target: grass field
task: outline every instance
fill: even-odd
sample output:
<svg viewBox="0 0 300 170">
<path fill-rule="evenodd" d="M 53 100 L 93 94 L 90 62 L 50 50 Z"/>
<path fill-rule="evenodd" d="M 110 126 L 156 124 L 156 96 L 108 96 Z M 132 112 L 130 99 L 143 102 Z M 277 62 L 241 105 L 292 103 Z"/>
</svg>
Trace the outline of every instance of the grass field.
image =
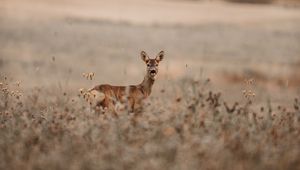
<svg viewBox="0 0 300 170">
<path fill-rule="evenodd" d="M 239 4 L 214 1 L 169 1 L 155 0 L 150 2 L 145 0 L 109 1 L 43 1 L 29 0 L 25 2 L 14 0 L 0 2 L 0 169 L 139 169 L 266 169 L 300 169 L 300 12 L 297 6 L 283 6 L 276 4 L 263 5 L 253 4 Z M 158 76 L 151 95 L 145 102 L 144 110 L 140 113 L 130 113 L 126 110 L 118 111 L 118 119 L 109 113 L 101 114 L 95 113 L 80 95 L 79 89 L 83 88 L 88 89 L 97 84 L 106 83 L 117 85 L 137 84 L 141 82 L 145 73 L 145 65 L 138 54 L 144 49 L 152 58 L 161 50 L 165 51 L 165 57 L 160 66 Z M 94 72 L 93 80 L 87 80 L 82 74 Z"/>
</svg>

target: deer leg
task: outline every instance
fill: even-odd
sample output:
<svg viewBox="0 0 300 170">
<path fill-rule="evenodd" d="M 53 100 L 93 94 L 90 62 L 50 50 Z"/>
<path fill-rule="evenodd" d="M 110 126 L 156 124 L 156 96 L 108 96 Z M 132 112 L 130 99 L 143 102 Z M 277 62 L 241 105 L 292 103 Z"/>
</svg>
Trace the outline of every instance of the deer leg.
<svg viewBox="0 0 300 170">
<path fill-rule="evenodd" d="M 136 113 L 141 113 L 143 110 L 143 104 L 142 100 L 138 100 L 140 101 L 136 102 L 135 107 L 136 108 L 134 108 Z"/>
<path fill-rule="evenodd" d="M 106 109 L 112 113 L 114 117 L 118 118 L 118 115 L 115 109 L 115 105 L 113 101 L 114 100 L 108 99 L 110 98 L 106 98 L 100 103 L 103 108 L 103 109 L 108 108 Z"/>
<path fill-rule="evenodd" d="M 130 98 L 127 99 L 127 101 L 126 108 L 129 113 L 134 111 L 135 105 L 135 100 L 134 99 L 130 97 Z"/>
</svg>

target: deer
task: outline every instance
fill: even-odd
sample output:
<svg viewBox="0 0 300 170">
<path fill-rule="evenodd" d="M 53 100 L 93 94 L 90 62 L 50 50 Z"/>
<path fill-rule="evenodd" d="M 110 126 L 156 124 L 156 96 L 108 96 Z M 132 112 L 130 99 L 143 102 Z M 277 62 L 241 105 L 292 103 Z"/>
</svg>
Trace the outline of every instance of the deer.
<svg viewBox="0 0 300 170">
<path fill-rule="evenodd" d="M 146 73 L 143 80 L 140 84 L 136 85 L 122 86 L 116 86 L 108 84 L 103 84 L 97 85 L 92 88 L 88 90 L 92 97 L 90 104 L 95 108 L 110 109 L 108 110 L 115 111 L 115 107 L 118 102 L 125 105 L 129 111 L 134 112 L 142 108 L 143 102 L 146 98 L 150 96 L 154 82 L 158 73 L 158 69 L 159 63 L 163 60 L 164 56 L 164 51 L 160 51 L 154 59 L 150 58 L 145 51 L 141 51 L 140 56 L 146 65 Z"/>
</svg>

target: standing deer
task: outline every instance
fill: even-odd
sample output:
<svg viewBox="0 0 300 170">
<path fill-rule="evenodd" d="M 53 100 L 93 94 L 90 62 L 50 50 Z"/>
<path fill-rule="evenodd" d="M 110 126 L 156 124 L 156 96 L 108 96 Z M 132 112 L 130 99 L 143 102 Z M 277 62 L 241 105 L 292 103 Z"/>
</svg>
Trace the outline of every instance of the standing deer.
<svg viewBox="0 0 300 170">
<path fill-rule="evenodd" d="M 123 86 L 113 86 L 108 84 L 104 84 L 98 85 L 88 91 L 93 97 L 91 102 L 94 107 L 98 107 L 107 108 L 111 110 L 115 111 L 115 106 L 118 102 L 126 105 L 130 111 L 135 111 L 138 109 L 142 108 L 142 101 L 146 98 L 151 94 L 152 87 L 155 81 L 156 76 L 158 72 L 158 68 L 159 62 L 163 60 L 164 56 L 164 51 L 159 52 L 155 59 L 150 59 L 146 52 L 141 51 L 141 58 L 145 63 L 147 67 L 146 72 L 144 79 L 141 83 L 137 85 Z"/>
</svg>

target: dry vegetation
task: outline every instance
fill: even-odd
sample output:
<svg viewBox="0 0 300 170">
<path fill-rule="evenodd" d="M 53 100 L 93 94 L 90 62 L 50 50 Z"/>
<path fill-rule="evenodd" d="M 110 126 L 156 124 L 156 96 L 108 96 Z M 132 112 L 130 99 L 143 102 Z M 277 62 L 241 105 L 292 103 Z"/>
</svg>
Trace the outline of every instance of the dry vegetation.
<svg viewBox="0 0 300 170">
<path fill-rule="evenodd" d="M 269 103 L 259 109 L 253 109 L 252 102 L 255 98 L 251 88 L 252 80 L 247 81 L 247 88 L 244 92 L 244 100 L 234 103 L 227 103 L 219 92 L 210 91 L 210 84 L 209 80 L 196 81 L 188 79 L 180 80 L 169 89 L 162 89 L 160 96 L 153 96 L 148 102 L 143 112 L 139 114 L 131 113 L 124 111 L 118 113 L 120 117 L 116 118 L 109 113 L 101 114 L 94 113 L 82 99 L 75 94 L 68 94 L 64 92 L 55 94 L 45 89 L 36 89 L 27 94 L 21 92 L 21 85 L 14 83 L 8 78 L 1 77 L 0 130 L 0 169 L 136 169 L 258 169 L 298 169 L 300 165 L 300 103 L 298 98 L 294 99 L 293 108 L 286 108 L 282 106 L 274 107 Z"/>
<path fill-rule="evenodd" d="M 249 169 L 274 170 L 300 169 L 300 22 L 297 9 L 273 5 L 254 5 L 205 1 L 204 7 L 200 2 L 190 1 L 141 1 L 130 0 L 127 6 L 123 8 L 124 0 L 104 1 L 92 0 L 88 3 L 79 0 L 49 1 L 28 0 L 24 2 L 11 0 L 0 3 L 0 26 L 0 169 L 71 170 L 157 169 L 194 170 L 202 169 L 213 170 L 245 170 Z M 107 83 L 117 85 L 125 85 L 138 83 L 143 79 L 145 67 L 138 55 L 141 50 L 149 51 L 150 56 L 160 50 L 165 50 L 166 55 L 160 66 L 157 80 L 154 85 L 152 94 L 145 104 L 144 110 L 139 114 L 120 110 L 117 118 L 110 113 L 101 114 L 94 112 L 83 98 L 81 92 L 98 84 Z M 146 20 L 142 17 L 130 18 L 136 14 L 145 14 Z M 119 8 L 126 11 L 117 16 Z M 117 17 L 126 20 L 113 20 Z"/>
<path fill-rule="evenodd" d="M 247 3 L 253 3 L 266 4 L 274 2 L 274 0 L 225 0 L 231 2 Z"/>
</svg>

